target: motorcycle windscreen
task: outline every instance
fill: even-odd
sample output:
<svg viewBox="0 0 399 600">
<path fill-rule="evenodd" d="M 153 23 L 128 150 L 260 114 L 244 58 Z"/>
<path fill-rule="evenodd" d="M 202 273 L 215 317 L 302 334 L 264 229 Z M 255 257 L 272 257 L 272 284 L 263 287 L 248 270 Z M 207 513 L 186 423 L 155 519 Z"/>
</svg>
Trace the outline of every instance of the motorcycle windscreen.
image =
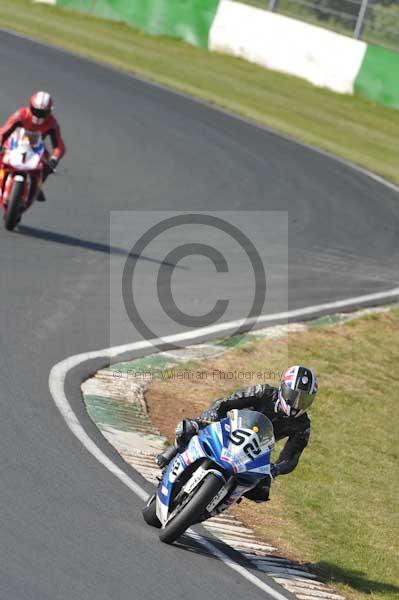
<svg viewBox="0 0 399 600">
<path fill-rule="evenodd" d="M 259 412 L 245 409 L 243 410 L 236 410 L 230 411 L 228 415 L 231 419 L 232 431 L 236 431 L 240 429 L 250 431 L 256 434 L 257 440 L 261 448 L 272 450 L 274 448 L 275 442 L 273 426 L 269 418 Z"/>
<path fill-rule="evenodd" d="M 18 127 L 13 134 L 11 138 L 9 146 L 11 150 L 18 148 L 23 149 L 21 148 L 31 149 L 35 150 L 37 146 L 41 146 L 43 142 L 40 132 L 29 131 L 22 127 Z"/>
<path fill-rule="evenodd" d="M 236 472 L 243 472 L 264 467 L 269 464 L 270 454 L 275 442 L 273 428 L 271 421 L 264 414 L 251 410 L 234 410 L 227 413 L 230 421 L 229 425 L 228 446 L 223 448 L 222 459 L 232 463 Z"/>
</svg>

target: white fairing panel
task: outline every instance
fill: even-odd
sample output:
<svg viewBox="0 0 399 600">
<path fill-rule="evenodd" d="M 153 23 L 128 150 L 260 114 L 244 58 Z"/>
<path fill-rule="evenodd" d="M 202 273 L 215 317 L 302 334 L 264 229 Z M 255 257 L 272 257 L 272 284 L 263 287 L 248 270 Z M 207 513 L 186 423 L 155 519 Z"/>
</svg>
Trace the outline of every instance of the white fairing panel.
<svg viewBox="0 0 399 600">
<path fill-rule="evenodd" d="M 160 501 L 158 494 L 156 497 L 156 514 L 158 518 L 163 526 L 166 524 L 168 517 L 168 507 Z"/>
</svg>

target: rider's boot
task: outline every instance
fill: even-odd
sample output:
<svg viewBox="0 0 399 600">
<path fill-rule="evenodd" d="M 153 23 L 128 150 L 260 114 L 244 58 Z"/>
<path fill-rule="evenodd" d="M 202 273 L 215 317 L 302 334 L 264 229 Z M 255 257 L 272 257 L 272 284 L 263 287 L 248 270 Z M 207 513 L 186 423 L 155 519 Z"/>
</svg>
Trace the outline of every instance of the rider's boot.
<svg viewBox="0 0 399 600">
<path fill-rule="evenodd" d="M 269 500 L 271 480 L 268 476 L 263 479 L 253 488 L 247 492 L 242 495 L 248 499 L 258 503 L 265 502 Z"/>
<path fill-rule="evenodd" d="M 178 452 L 178 448 L 177 447 L 173 445 L 165 449 L 163 452 L 156 456 L 155 461 L 158 466 L 163 469 L 164 468 L 169 464 L 172 459 L 176 456 Z"/>
<path fill-rule="evenodd" d="M 46 202 L 46 198 L 42 190 L 40 190 L 36 198 L 36 201 L 41 202 Z"/>
</svg>

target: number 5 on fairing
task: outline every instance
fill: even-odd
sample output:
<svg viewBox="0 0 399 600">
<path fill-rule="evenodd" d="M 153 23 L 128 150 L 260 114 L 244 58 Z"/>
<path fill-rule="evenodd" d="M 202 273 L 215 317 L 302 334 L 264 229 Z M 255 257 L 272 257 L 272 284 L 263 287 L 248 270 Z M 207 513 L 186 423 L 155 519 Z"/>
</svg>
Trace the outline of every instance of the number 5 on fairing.
<svg viewBox="0 0 399 600">
<path fill-rule="evenodd" d="M 229 438 L 231 442 L 235 445 L 239 446 L 243 445 L 243 450 L 249 458 L 253 460 L 257 456 L 261 453 L 261 449 L 254 433 L 247 430 L 237 429 L 231 433 Z M 248 438 L 252 438 L 250 442 Z M 248 441 L 248 443 L 244 443 Z"/>
</svg>

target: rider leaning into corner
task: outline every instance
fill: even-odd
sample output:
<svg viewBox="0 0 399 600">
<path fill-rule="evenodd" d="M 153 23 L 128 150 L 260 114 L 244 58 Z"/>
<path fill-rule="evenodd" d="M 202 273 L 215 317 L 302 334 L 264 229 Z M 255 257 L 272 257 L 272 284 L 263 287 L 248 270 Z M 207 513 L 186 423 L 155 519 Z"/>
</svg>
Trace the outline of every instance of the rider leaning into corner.
<svg viewBox="0 0 399 600">
<path fill-rule="evenodd" d="M 195 419 L 185 419 L 177 424 L 175 445 L 168 448 L 155 459 L 160 468 L 164 468 L 200 429 L 210 423 L 225 418 L 228 411 L 234 409 L 253 409 L 266 415 L 272 422 L 276 441 L 288 438 L 277 460 L 271 467 L 271 477 L 266 477 L 244 495 L 248 499 L 258 502 L 268 501 L 269 497 L 271 481 L 280 475 L 288 474 L 296 468 L 302 453 L 309 441 L 311 424 L 307 411 L 314 399 L 318 388 L 317 378 L 311 369 L 301 366 L 292 366 L 286 371 L 281 380 L 278 388 L 265 384 L 259 384 L 255 386 L 242 389 L 228 397 L 216 400 L 207 410 Z"/>
<path fill-rule="evenodd" d="M 64 155 L 66 150 L 58 122 L 52 113 L 54 105 L 52 97 L 49 93 L 41 91 L 33 94 L 29 101 L 29 105 L 21 108 L 11 115 L 0 130 L 0 155 L 2 154 L 3 146 L 7 140 L 18 127 L 22 127 L 28 131 L 36 132 L 42 135 L 43 140 L 50 136 L 52 147 L 52 151 L 48 160 L 44 165 L 43 176 L 43 182 L 47 179 L 50 174 L 54 172 L 59 162 Z M 36 199 L 39 201 L 45 201 L 45 195 L 41 191 Z"/>
</svg>

